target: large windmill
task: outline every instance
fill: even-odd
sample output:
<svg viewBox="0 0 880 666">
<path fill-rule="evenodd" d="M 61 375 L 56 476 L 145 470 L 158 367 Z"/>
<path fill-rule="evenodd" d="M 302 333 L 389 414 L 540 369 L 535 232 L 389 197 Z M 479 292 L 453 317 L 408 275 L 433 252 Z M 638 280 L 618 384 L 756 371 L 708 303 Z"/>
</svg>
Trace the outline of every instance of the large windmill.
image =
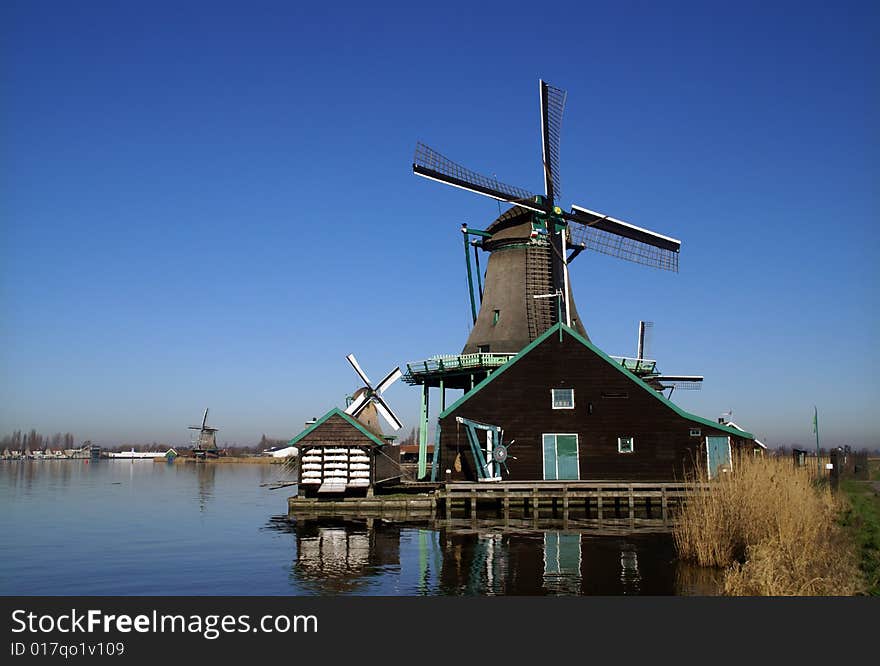
<svg viewBox="0 0 880 666">
<path fill-rule="evenodd" d="M 586 331 L 576 311 L 570 288 L 568 266 L 582 250 L 588 249 L 647 265 L 677 272 L 680 241 L 577 205 L 566 212 L 558 204 L 560 196 L 559 142 L 566 92 L 541 80 L 539 84 L 544 195 L 533 194 L 529 190 L 504 184 L 493 177 L 483 176 L 451 161 L 423 143 L 417 144 L 413 166 L 415 174 L 514 205 L 483 231 L 463 227 L 466 243 L 469 235 L 479 237 L 475 244 L 490 253 L 479 313 L 474 309 L 474 326 L 462 353 L 485 352 L 516 353 L 557 321 L 561 321 L 586 336 Z"/>
<path fill-rule="evenodd" d="M 199 430 L 198 438 L 193 449 L 193 454 L 197 457 L 216 457 L 219 453 L 216 443 L 216 433 L 219 429 L 207 425 L 208 408 L 206 407 L 201 425 L 187 427 L 192 430 Z"/>
</svg>

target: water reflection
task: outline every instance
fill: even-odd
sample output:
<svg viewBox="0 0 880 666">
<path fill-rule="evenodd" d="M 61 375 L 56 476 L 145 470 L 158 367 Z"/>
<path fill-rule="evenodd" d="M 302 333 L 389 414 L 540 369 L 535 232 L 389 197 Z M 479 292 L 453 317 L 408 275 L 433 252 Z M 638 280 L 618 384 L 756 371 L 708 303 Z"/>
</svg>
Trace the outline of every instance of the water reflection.
<svg viewBox="0 0 880 666">
<path fill-rule="evenodd" d="M 217 468 L 215 464 L 203 463 L 194 463 L 189 466 L 194 466 L 197 483 L 197 498 L 200 511 L 204 512 L 214 493 L 216 478 Z"/>
<path fill-rule="evenodd" d="M 670 534 L 601 535 L 589 530 L 470 528 L 439 523 L 429 526 L 374 520 L 303 520 L 296 522 L 278 519 L 274 527 L 295 534 L 296 554 L 291 570 L 291 583 L 317 594 L 394 594 L 453 595 L 638 595 L 715 594 L 717 589 L 712 577 L 677 561 Z M 397 580 L 393 586 L 380 582 L 383 576 Z"/>
</svg>

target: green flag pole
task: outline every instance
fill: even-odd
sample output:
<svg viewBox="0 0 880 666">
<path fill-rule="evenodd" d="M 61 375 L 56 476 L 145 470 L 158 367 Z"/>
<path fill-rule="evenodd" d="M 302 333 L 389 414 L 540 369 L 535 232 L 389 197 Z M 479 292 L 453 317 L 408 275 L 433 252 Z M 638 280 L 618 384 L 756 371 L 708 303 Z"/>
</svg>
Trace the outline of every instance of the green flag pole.
<svg viewBox="0 0 880 666">
<path fill-rule="evenodd" d="M 822 475 L 821 473 L 820 452 L 819 438 L 818 425 L 818 420 L 817 409 L 814 405 L 813 430 L 816 436 L 817 456 L 817 470 L 820 480 Z"/>
</svg>

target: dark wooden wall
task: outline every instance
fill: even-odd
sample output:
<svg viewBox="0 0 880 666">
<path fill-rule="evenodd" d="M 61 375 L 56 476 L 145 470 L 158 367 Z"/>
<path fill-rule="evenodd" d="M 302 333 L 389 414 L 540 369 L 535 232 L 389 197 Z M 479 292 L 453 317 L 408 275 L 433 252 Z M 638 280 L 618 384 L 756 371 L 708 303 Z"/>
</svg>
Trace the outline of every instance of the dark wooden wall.
<svg viewBox="0 0 880 666">
<path fill-rule="evenodd" d="M 333 414 L 324 422 L 300 440 L 296 446 L 304 446 L 315 445 L 330 446 L 337 445 L 341 446 L 350 445 L 363 445 L 376 446 L 375 442 L 349 423 L 342 417 L 337 414 Z"/>
<path fill-rule="evenodd" d="M 705 436 L 729 434 L 682 417 L 586 346 L 566 333 L 561 340 L 554 333 L 441 421 L 441 455 L 438 479 L 445 479 L 445 469 L 453 470 L 452 479 L 476 479 L 476 471 L 464 427 L 455 421 L 456 416 L 502 426 L 506 443 L 516 439 L 509 453 L 517 459 L 508 461 L 511 481 L 543 479 L 543 456 L 542 433 L 578 433 L 580 478 L 584 480 L 681 480 L 695 465 L 705 468 Z M 574 388 L 575 408 L 571 410 L 552 410 L 551 388 Z M 635 437 L 634 453 L 618 453 L 618 436 Z M 746 446 L 751 449 L 752 441 L 733 436 L 731 449 Z M 701 429 L 700 437 L 690 436 L 691 427 Z M 461 471 L 455 471 L 458 454 Z"/>
</svg>

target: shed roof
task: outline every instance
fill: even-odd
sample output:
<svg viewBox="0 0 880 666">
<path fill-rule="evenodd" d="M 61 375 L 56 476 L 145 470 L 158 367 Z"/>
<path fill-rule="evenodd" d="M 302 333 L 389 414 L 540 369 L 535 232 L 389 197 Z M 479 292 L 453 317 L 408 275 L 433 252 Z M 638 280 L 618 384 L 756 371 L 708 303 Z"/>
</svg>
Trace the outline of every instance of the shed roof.
<svg viewBox="0 0 880 666">
<path fill-rule="evenodd" d="M 288 442 L 288 446 L 293 446 L 309 434 L 317 429 L 331 417 L 337 415 L 341 417 L 351 425 L 379 446 L 383 446 L 387 443 L 381 440 L 378 436 L 371 432 L 361 423 L 356 419 L 338 408 L 333 408 L 320 418 L 308 428 L 304 430 Z"/>
<path fill-rule="evenodd" d="M 735 436 L 755 440 L 754 435 L 736 426 L 732 427 L 687 412 L 630 372 L 612 359 L 605 353 L 574 330 L 560 322 L 554 325 L 533 341 L 508 362 L 478 384 L 439 415 L 440 419 L 447 417 L 468 400 L 486 387 L 502 373 L 507 371 L 535 348 L 554 334 L 566 334 L 585 346 L 601 358 L 617 371 L 623 374 L 631 381 L 682 417 L 695 423 L 708 426 Z"/>
</svg>

